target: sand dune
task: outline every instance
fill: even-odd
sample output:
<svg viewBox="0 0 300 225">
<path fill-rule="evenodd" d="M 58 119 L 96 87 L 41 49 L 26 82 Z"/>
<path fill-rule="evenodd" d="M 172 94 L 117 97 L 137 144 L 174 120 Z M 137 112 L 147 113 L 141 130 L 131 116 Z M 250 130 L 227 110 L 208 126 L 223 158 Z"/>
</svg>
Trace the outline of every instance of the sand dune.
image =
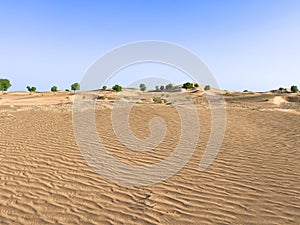
<svg viewBox="0 0 300 225">
<path fill-rule="evenodd" d="M 38 104 L 25 105 L 35 97 L 20 100 L 21 95 L 10 97 L 1 96 L 2 105 L 0 109 L 0 158 L 1 162 L 0 181 L 0 224 L 216 224 L 300 224 L 300 119 L 299 114 L 274 109 L 299 111 L 299 103 L 290 103 L 274 100 L 264 101 L 265 96 L 255 95 L 255 99 L 242 95 L 230 97 L 225 96 L 227 104 L 227 128 L 224 141 L 217 158 L 204 173 L 197 170 L 209 138 L 211 116 L 205 100 L 201 93 L 190 94 L 197 105 L 201 127 L 199 143 L 190 161 L 175 175 L 163 182 L 144 187 L 126 186 L 114 183 L 95 172 L 84 159 L 76 143 L 73 132 L 71 104 L 60 104 L 61 99 L 65 98 L 65 94 L 59 94 L 53 99 L 50 94 L 39 97 L 44 99 Z M 148 122 L 154 116 L 161 116 L 165 121 L 168 128 L 165 139 L 154 151 L 140 153 L 126 148 L 116 137 L 111 125 L 111 103 L 105 101 L 97 102 L 96 113 L 97 131 L 109 153 L 125 163 L 135 165 L 145 165 L 161 161 L 172 152 L 180 137 L 180 126 L 178 115 L 172 105 L 142 104 L 135 105 L 130 116 L 130 126 L 134 134 L 140 138 L 145 138 L 149 135 Z M 57 105 L 51 106 L 54 101 Z"/>
</svg>

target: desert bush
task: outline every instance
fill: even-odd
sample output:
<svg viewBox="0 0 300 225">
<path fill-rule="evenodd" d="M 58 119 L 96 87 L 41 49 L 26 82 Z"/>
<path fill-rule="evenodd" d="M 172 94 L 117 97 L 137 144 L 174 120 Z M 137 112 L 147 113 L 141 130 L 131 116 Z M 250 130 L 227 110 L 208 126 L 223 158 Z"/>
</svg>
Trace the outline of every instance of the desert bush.
<svg viewBox="0 0 300 225">
<path fill-rule="evenodd" d="M 118 92 L 122 91 L 122 87 L 119 85 L 117 84 L 113 86 L 112 89 L 117 92 Z"/>
<path fill-rule="evenodd" d="M 211 89 L 210 85 L 206 85 L 204 88 L 205 91 L 211 90 Z"/>
<path fill-rule="evenodd" d="M 31 86 L 33 87 L 28 86 L 26 87 L 29 92 L 36 92 L 36 89 L 38 88 Z"/>
<path fill-rule="evenodd" d="M 161 90 L 160 89 L 158 85 L 156 86 L 155 87 L 156 92 L 157 91 Z"/>
<path fill-rule="evenodd" d="M 296 85 L 292 85 L 294 86 L 291 86 L 291 90 L 294 94 L 295 93 L 299 92 L 298 87 Z"/>
<path fill-rule="evenodd" d="M 245 93 L 249 91 L 247 90 L 242 91 Z"/>
<path fill-rule="evenodd" d="M 169 83 L 171 84 L 166 85 L 166 87 L 164 88 L 168 89 L 168 90 L 173 88 L 173 84 Z"/>
<path fill-rule="evenodd" d="M 197 83 L 195 83 L 194 87 L 199 87 L 199 84 Z"/>
<path fill-rule="evenodd" d="M 161 98 L 159 97 L 154 97 L 153 100 L 153 102 L 158 103 L 162 103 L 163 102 Z"/>
<path fill-rule="evenodd" d="M 188 89 L 190 89 L 194 87 L 193 84 L 193 83 L 188 82 L 183 84 L 183 88 Z"/>
<path fill-rule="evenodd" d="M 73 83 L 71 86 L 71 90 L 75 92 L 74 93 L 79 90 L 80 90 L 80 84 L 78 83 Z"/>
<path fill-rule="evenodd" d="M 145 84 L 140 84 L 139 87 L 141 91 L 146 91 L 146 89 L 147 89 Z"/>
<path fill-rule="evenodd" d="M 57 86 L 52 86 L 51 88 L 51 92 L 56 92 L 57 90 Z"/>
<path fill-rule="evenodd" d="M 3 92 L 8 90 L 11 86 L 11 84 L 9 80 L 7 79 L 0 79 L 0 91 L 2 91 Z"/>
<path fill-rule="evenodd" d="M 65 89 L 66 93 L 67 92 L 71 91 L 69 89 Z"/>
<path fill-rule="evenodd" d="M 161 92 L 162 91 L 163 91 L 165 87 L 162 85 L 160 87 Z"/>
<path fill-rule="evenodd" d="M 102 88 L 102 90 L 106 90 L 107 88 L 108 87 L 104 85 Z"/>
</svg>

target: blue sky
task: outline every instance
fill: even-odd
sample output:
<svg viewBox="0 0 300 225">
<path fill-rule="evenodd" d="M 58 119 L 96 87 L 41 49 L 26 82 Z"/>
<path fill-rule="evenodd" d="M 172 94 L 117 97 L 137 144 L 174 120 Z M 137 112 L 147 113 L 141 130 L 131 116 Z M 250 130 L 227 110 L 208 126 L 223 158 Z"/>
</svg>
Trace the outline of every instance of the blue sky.
<svg viewBox="0 0 300 225">
<path fill-rule="evenodd" d="M 230 90 L 255 90 L 260 91 L 272 89 L 282 86 L 300 85 L 300 1 L 256 0 L 242 1 L 238 0 L 218 1 L 178 1 L 174 0 L 154 1 L 60 1 L 56 0 L 30 1 L 8 1 L 0 0 L 0 78 L 10 78 L 13 86 L 10 90 L 24 90 L 27 85 L 36 86 L 40 91 L 49 90 L 52 85 L 56 85 L 61 89 L 69 88 L 72 82 L 80 81 L 90 66 L 100 57 L 111 49 L 127 43 L 144 40 L 160 40 L 178 44 L 190 50 L 199 56 L 209 67 L 218 83 L 220 88 Z M 176 82 L 186 81 L 186 77 L 171 70 L 165 70 L 166 78 Z M 115 76 L 113 81 L 124 85 L 128 85 L 130 74 L 124 72 Z M 144 70 L 140 67 L 135 70 L 140 72 L 142 78 L 146 76 L 159 76 L 157 68 Z M 133 73 L 134 68 L 128 70 Z"/>
</svg>

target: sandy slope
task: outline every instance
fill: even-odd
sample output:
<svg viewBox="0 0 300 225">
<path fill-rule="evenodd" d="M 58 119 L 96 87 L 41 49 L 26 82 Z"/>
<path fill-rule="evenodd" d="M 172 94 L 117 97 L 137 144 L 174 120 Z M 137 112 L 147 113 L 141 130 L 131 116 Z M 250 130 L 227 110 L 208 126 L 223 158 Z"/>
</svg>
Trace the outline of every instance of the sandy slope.
<svg viewBox="0 0 300 225">
<path fill-rule="evenodd" d="M 164 182 L 144 187 L 127 187 L 116 184 L 93 171 L 87 164 L 77 147 L 72 130 L 72 117 L 69 104 L 52 107 L 29 108 L 5 107 L 0 108 L 0 158 L 1 162 L 0 179 L 0 224 L 209 224 L 300 224 L 300 156 L 299 152 L 300 136 L 300 118 L 298 114 L 272 110 L 272 103 L 262 103 L 248 102 L 241 105 L 240 100 L 230 99 L 227 106 L 227 129 L 222 147 L 217 158 L 209 169 L 201 173 L 197 169 L 208 140 L 210 128 L 210 111 L 199 103 L 199 117 L 201 124 L 201 136 L 196 150 L 192 158 L 180 172 Z M 148 121 L 155 115 L 164 118 L 168 126 L 166 139 L 154 151 L 143 154 L 131 151 L 122 145 L 115 137 L 110 123 L 111 113 L 109 105 L 101 103 L 96 112 L 97 131 L 112 155 L 129 164 L 143 165 L 159 161 L 170 154 L 178 142 L 180 127 L 176 111 L 169 105 L 140 104 L 135 106 L 130 117 L 132 131 L 140 138 L 149 136 Z M 264 110 L 260 104 L 269 104 L 271 110 Z"/>
</svg>

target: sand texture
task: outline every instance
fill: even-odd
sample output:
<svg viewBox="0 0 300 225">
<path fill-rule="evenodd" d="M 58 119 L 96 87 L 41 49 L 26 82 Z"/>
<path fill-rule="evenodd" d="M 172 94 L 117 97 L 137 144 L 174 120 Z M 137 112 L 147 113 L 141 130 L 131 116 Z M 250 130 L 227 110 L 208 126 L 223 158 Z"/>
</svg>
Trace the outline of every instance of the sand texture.
<svg viewBox="0 0 300 225">
<path fill-rule="evenodd" d="M 211 115 L 202 93 L 188 93 L 197 105 L 201 129 L 199 142 L 192 157 L 178 173 L 163 182 L 143 187 L 133 186 L 123 186 L 108 179 L 95 172 L 84 159 L 76 143 L 72 127 L 71 94 L 62 93 L 52 94 L 11 94 L 1 95 L 0 118 L 0 159 L 1 163 L 0 178 L 0 224 L 178 224 L 258 224 L 265 225 L 300 224 L 300 118 L 298 101 L 289 102 L 286 96 L 274 96 L 270 93 L 264 94 L 225 94 L 227 113 L 227 128 L 222 146 L 216 159 L 206 171 L 199 171 L 198 166 L 209 138 Z M 141 165 L 155 163 L 170 155 L 180 139 L 180 126 L 178 114 L 171 105 L 164 104 L 142 103 L 135 105 L 130 115 L 130 126 L 134 134 L 140 138 L 146 138 L 149 134 L 148 124 L 153 116 L 159 116 L 164 119 L 168 129 L 164 141 L 151 152 L 138 152 L 130 150 L 117 139 L 111 125 L 111 104 L 109 97 L 97 103 L 96 112 L 96 128 L 101 139 L 111 155 L 128 164 Z"/>
</svg>

